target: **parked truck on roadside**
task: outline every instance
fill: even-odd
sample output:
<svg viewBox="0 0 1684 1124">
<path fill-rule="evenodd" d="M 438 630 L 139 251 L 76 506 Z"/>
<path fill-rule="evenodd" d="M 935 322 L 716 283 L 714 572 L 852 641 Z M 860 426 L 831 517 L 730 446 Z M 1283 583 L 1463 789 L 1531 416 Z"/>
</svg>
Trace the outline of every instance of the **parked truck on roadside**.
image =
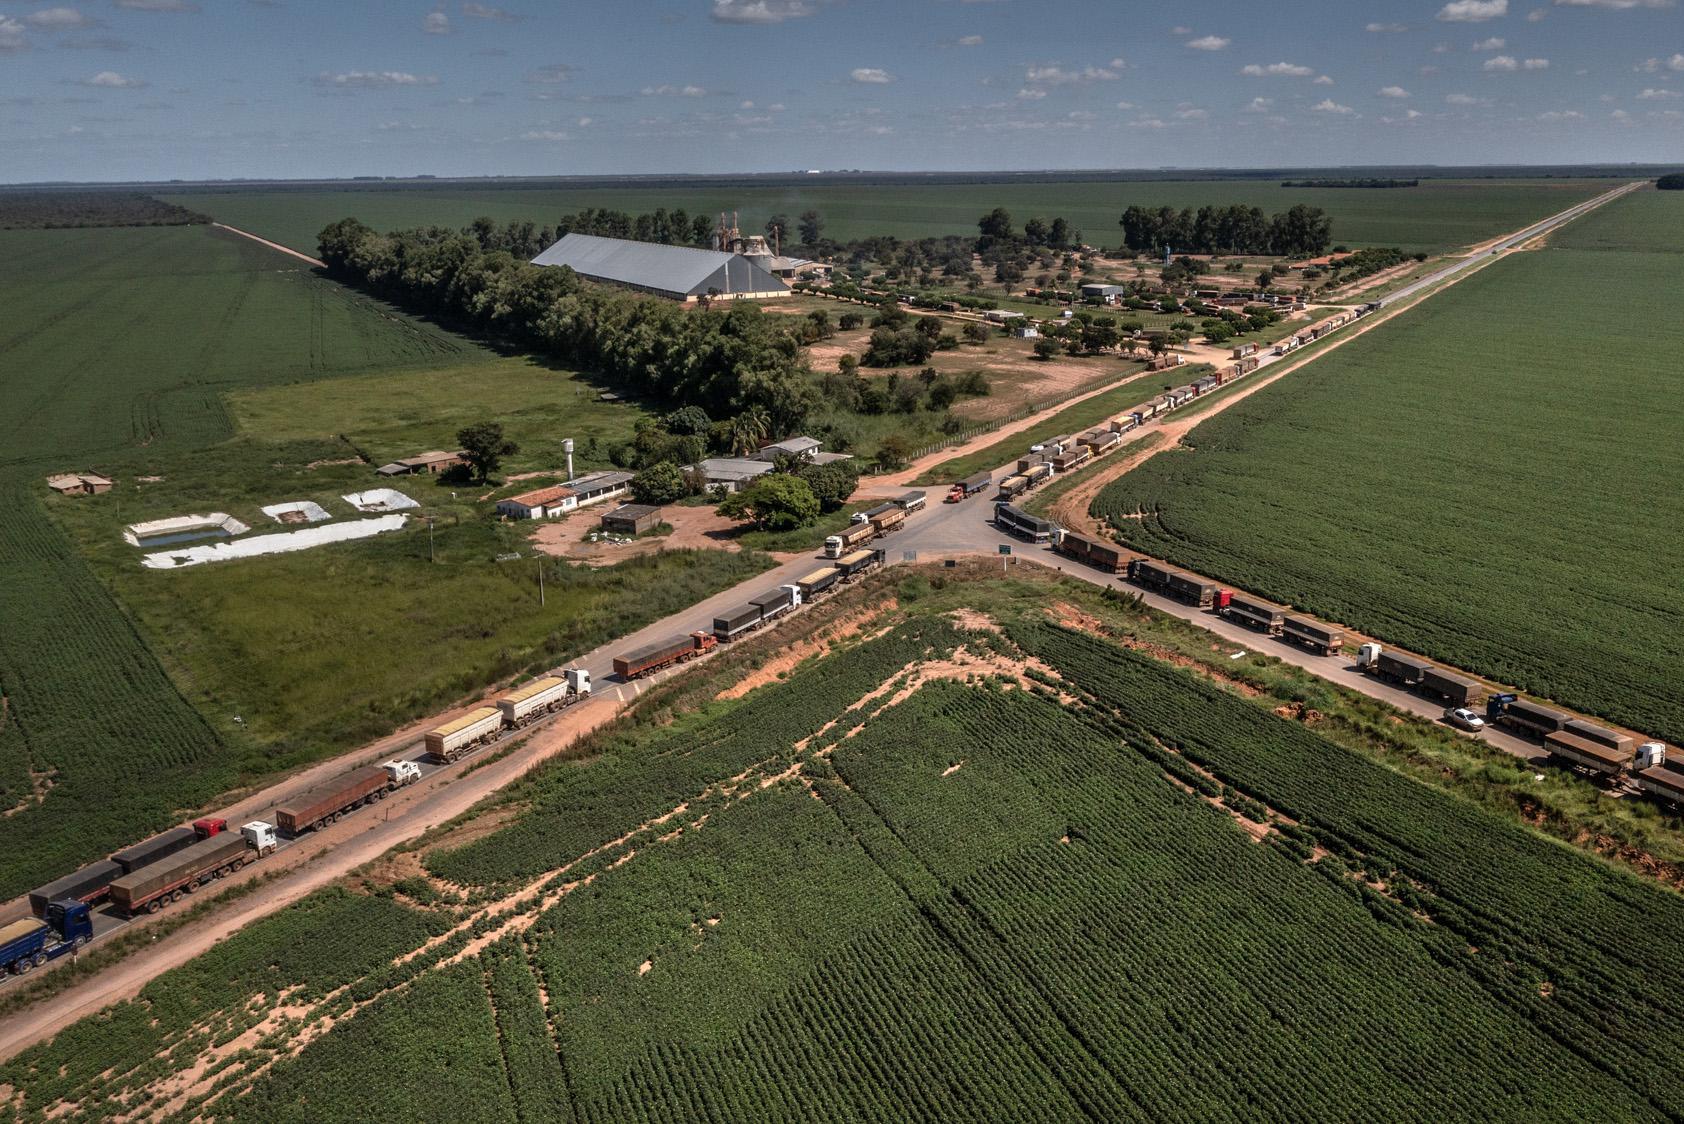
<svg viewBox="0 0 1684 1124">
<path fill-rule="evenodd" d="M 142 912 L 155 913 L 165 905 L 196 891 L 205 884 L 233 873 L 275 850 L 278 844 L 275 826 L 261 820 L 243 825 L 239 833 L 222 832 L 123 876 L 111 885 L 111 901 L 130 917 Z"/>
<path fill-rule="evenodd" d="M 282 833 L 292 837 L 330 824 L 359 807 L 382 799 L 389 793 L 420 779 L 420 768 L 412 761 L 389 761 L 379 765 L 353 770 L 298 794 L 275 808 L 276 824 Z"/>
<path fill-rule="evenodd" d="M 669 666 L 684 662 L 713 650 L 718 644 L 717 638 L 710 632 L 695 631 L 686 635 L 647 645 L 613 658 L 614 672 L 623 679 L 630 680 L 650 674 Z"/>
<path fill-rule="evenodd" d="M 591 695 L 590 673 L 586 669 L 570 668 L 564 670 L 560 676 L 545 676 L 512 690 L 496 700 L 496 705 L 501 713 L 504 727 L 518 729 L 543 716 L 582 701 Z"/>
<path fill-rule="evenodd" d="M 992 479 L 991 472 L 985 471 L 974 474 L 955 483 L 950 490 L 944 501 L 948 503 L 957 503 L 984 490 L 990 483 Z"/>
<path fill-rule="evenodd" d="M 881 533 L 877 524 L 869 521 L 852 524 L 839 533 L 825 538 L 823 556 L 830 559 L 836 559 L 866 544 Z"/>
<path fill-rule="evenodd" d="M 1331 655 L 1341 651 L 1346 640 L 1343 631 L 1301 616 L 1288 616 L 1282 623 L 1282 636 L 1323 655 Z"/>
<path fill-rule="evenodd" d="M 207 817 L 194 822 L 192 826 L 174 828 L 117 852 L 110 857 L 126 874 L 184 849 L 225 830 L 227 821 L 219 818 Z"/>
<path fill-rule="evenodd" d="M 427 732 L 423 737 L 428 754 L 441 763 L 451 763 L 467 752 L 495 738 L 503 729 L 503 712 L 495 706 L 480 706 L 470 712 Z"/>
<path fill-rule="evenodd" d="M 76 951 L 92 939 L 93 932 L 89 906 L 81 901 L 66 900 L 50 902 L 41 916 L 19 920 L 0 927 L 0 975 L 22 975 L 62 955 Z"/>
</svg>

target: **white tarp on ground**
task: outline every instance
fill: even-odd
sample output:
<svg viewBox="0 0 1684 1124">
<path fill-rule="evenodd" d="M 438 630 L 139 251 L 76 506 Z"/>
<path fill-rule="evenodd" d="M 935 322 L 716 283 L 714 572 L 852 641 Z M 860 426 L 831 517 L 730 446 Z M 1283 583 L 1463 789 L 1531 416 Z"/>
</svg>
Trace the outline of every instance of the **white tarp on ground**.
<svg viewBox="0 0 1684 1124">
<path fill-rule="evenodd" d="M 402 515 L 387 515 L 374 518 L 258 536 L 234 542 L 221 542 L 153 553 L 145 556 L 142 563 L 145 567 L 160 569 L 176 568 L 226 560 L 310 549 L 321 545 L 365 538 L 402 528 L 409 517 Z"/>
<path fill-rule="evenodd" d="M 419 503 L 403 493 L 392 489 L 381 488 L 345 495 L 341 498 L 359 510 L 372 513 L 396 511 L 420 507 Z"/>
<path fill-rule="evenodd" d="M 331 518 L 331 514 L 314 501 L 294 501 L 264 507 L 260 509 L 265 515 L 281 523 L 315 523 L 325 521 Z M 296 513 L 295 518 L 285 518 Z"/>
<path fill-rule="evenodd" d="M 140 546 L 149 545 L 145 540 L 180 536 L 193 537 L 220 532 L 233 536 L 244 533 L 250 527 L 225 513 L 213 512 L 205 515 L 195 514 L 166 518 L 133 524 L 125 528 L 124 538 L 130 545 Z"/>
</svg>

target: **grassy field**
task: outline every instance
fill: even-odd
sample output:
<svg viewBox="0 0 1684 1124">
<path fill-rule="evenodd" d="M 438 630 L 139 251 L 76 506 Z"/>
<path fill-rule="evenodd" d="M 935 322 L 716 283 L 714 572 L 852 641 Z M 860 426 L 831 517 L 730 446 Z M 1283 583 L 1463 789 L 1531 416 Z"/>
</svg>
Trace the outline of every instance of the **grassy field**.
<svg viewBox="0 0 1684 1124">
<path fill-rule="evenodd" d="M 1025 454 L 1030 447 L 1041 439 L 1083 432 L 1157 393 L 1196 379 L 1210 369 L 1204 364 L 1190 364 L 1167 371 L 1142 373 L 1111 389 L 1066 407 L 1037 424 L 1032 430 L 1005 437 L 979 450 L 944 461 L 921 474 L 913 483 L 920 485 L 949 484 L 980 471 L 994 469 Z"/>
<path fill-rule="evenodd" d="M 253 191 L 165 194 L 160 197 L 213 215 L 216 219 L 313 253 L 321 228 L 350 214 L 380 230 L 434 224 L 461 227 L 482 214 L 500 222 L 529 219 L 543 226 L 586 207 L 608 207 L 639 214 L 660 207 L 707 214 L 739 210 L 743 229 L 758 229 L 774 212 L 795 216 L 812 207 L 824 216 L 826 235 L 843 241 L 882 234 L 906 239 L 953 234 L 975 235 L 977 217 L 1000 205 L 1018 218 L 1064 216 L 1096 245 L 1120 243 L 1119 216 L 1129 204 L 1193 207 L 1239 203 L 1276 213 L 1300 202 L 1323 208 L 1334 217 L 1333 239 L 1353 246 L 1394 244 L 1410 252 L 1438 252 L 1518 229 L 1608 187 L 1608 181 L 1443 181 L 1397 190 L 1304 189 L 1254 181 L 985 184 L 914 186 L 841 186 L 725 189 L 667 188 L 442 188 L 340 191 Z"/>
<path fill-rule="evenodd" d="M 1684 1112 L 1672 1062 L 1684 1041 L 1675 1003 L 1684 963 L 1674 944 L 1630 939 L 1684 924 L 1678 897 L 1521 825 L 1521 810 L 1450 795 L 1514 788 L 1543 803 L 1588 785 L 1553 773 L 1541 784 L 1503 755 L 1257 656 L 1227 662 L 1197 632 L 1039 573 L 989 580 L 981 567 L 905 574 L 857 591 L 764 642 L 751 641 L 646 695 L 635 715 L 503 795 L 505 825 L 487 836 L 474 819 L 429 841 L 420 858 L 386 862 L 236 936 L 123 1003 L 0 1066 L 23 1120 L 68 1102 L 92 1118 L 116 1111 L 238 1120 L 499 1119 L 1196 1119 L 1245 1115 L 1281 1119 L 1664 1119 Z M 841 611 L 867 614 L 853 641 L 817 638 Z M 765 685 L 741 698 L 719 697 L 757 669 Z M 1175 653 L 1177 667 L 1137 649 Z"/>
<path fill-rule="evenodd" d="M 1549 245 L 1556 248 L 1578 250 L 1611 250 L 1656 253 L 1684 254 L 1684 193 L 1650 190 L 1638 192 L 1621 200 L 1617 206 L 1602 207 L 1558 230 L 1549 237 Z"/>
<path fill-rule="evenodd" d="M 1677 531 L 1684 523 L 1684 404 L 1676 358 L 1684 346 L 1684 329 L 1670 310 L 1684 273 L 1684 255 L 1549 248 L 1496 263 L 1396 321 L 1350 343 L 1190 433 L 1191 454 L 1159 457 L 1112 485 L 1094 504 L 1128 544 L 1419 651 L 1675 742 L 1684 739 L 1684 700 L 1674 686 L 1684 672 L 1684 615 L 1675 592 L 1684 581 Z M 1563 239 L 1628 239 L 1654 217 L 1652 196 L 1614 203 L 1591 229 Z"/>
<path fill-rule="evenodd" d="M 248 240 L 204 227 L 8 232 L 0 236 L 0 293 L 9 311 L 0 340 L 0 638 L 0 899 L 168 824 L 229 786 L 350 745 L 530 664 L 584 649 L 760 569 L 765 558 L 712 553 L 654 558 L 595 573 L 549 561 L 547 611 L 530 604 L 535 562 L 497 563 L 497 554 L 530 553 L 520 531 L 488 523 L 474 496 L 427 478 L 402 483 L 437 521 L 435 565 L 421 521 L 382 539 L 174 572 L 146 571 L 120 534 L 129 521 L 223 510 L 260 532 L 278 528 L 258 508 L 287 500 L 315 500 L 340 519 L 353 513 L 339 496 L 375 485 L 368 463 L 446 445 L 464 422 L 496 418 L 522 446 L 511 471 L 560 470 L 562 437 L 579 439 L 578 468 L 605 467 L 607 444 L 627 436 L 641 408 L 596 402 L 596 387 L 524 359 L 505 358 L 357 295 Z M 100 497 L 55 497 L 44 486 L 48 472 L 92 468 L 117 477 L 117 489 Z"/>
</svg>

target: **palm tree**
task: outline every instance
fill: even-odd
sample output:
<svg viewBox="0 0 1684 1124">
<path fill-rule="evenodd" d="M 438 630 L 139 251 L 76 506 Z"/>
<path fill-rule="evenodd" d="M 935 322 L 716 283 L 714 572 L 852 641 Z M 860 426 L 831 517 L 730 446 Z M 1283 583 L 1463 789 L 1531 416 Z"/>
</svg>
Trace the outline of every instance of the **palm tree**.
<svg viewBox="0 0 1684 1124">
<path fill-rule="evenodd" d="M 762 407 L 755 406 L 732 419 L 730 425 L 730 436 L 733 452 L 744 455 L 751 453 L 762 447 L 770 431 L 770 419 Z"/>
</svg>

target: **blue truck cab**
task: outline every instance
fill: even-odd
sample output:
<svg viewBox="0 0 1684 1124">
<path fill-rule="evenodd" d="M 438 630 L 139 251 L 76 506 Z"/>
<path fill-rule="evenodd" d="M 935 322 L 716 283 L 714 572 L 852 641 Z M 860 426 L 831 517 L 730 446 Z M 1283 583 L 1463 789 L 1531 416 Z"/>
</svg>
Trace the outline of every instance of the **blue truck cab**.
<svg viewBox="0 0 1684 1124">
<path fill-rule="evenodd" d="M 74 899 L 51 902 L 43 919 L 29 918 L 0 927 L 0 974 L 22 974 L 81 947 L 93 938 L 90 906 Z"/>
</svg>

